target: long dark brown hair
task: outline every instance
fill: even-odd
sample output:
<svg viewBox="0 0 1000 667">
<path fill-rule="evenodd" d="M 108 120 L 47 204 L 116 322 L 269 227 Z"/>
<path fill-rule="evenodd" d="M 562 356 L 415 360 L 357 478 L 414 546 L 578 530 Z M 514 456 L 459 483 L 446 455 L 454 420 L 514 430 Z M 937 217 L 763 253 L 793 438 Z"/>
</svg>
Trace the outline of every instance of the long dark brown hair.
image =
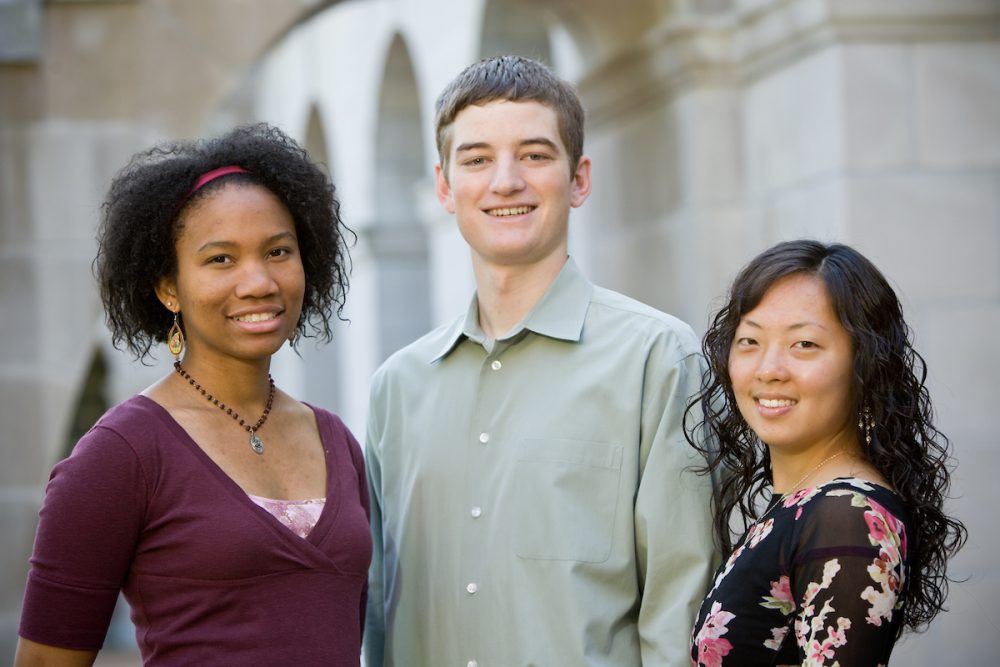
<svg viewBox="0 0 1000 667">
<path fill-rule="evenodd" d="M 777 244 L 751 260 L 735 278 L 726 304 L 716 313 L 702 343 L 708 365 L 700 391 L 689 403 L 686 417 L 699 424 L 686 434 L 690 443 L 705 455 L 708 463 L 700 472 L 713 474 L 718 481 L 713 502 L 715 530 L 724 551 L 732 546 L 731 520 L 742 521 L 744 531 L 757 516 L 762 496 L 771 484 L 771 463 L 767 447 L 756 437 L 738 410 L 728 369 L 731 343 L 742 317 L 757 306 L 776 281 L 793 274 L 813 275 L 823 283 L 840 322 L 852 338 L 855 423 L 863 405 L 871 409 L 874 425 L 871 444 L 864 447 L 864 456 L 888 481 L 907 507 L 908 569 L 901 628 L 922 629 L 942 609 L 948 591 L 947 561 L 964 543 L 968 533 L 961 521 L 944 514 L 944 503 L 948 495 L 952 462 L 949 440 L 934 426 L 932 405 L 925 383 L 927 373 L 925 361 L 912 347 L 911 335 L 895 292 L 878 269 L 855 249 L 842 244 L 825 244 L 807 239 Z"/>
</svg>

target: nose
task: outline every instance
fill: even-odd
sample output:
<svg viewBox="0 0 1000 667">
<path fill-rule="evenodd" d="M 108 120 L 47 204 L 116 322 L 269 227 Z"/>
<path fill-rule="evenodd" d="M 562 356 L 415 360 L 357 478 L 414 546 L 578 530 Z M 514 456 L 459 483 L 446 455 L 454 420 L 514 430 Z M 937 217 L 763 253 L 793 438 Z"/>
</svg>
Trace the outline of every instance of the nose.
<svg viewBox="0 0 1000 667">
<path fill-rule="evenodd" d="M 764 382 L 770 382 L 783 381 L 788 378 L 788 372 L 783 351 L 777 346 L 769 346 L 762 351 L 756 370 L 756 375 L 758 380 Z"/>
<path fill-rule="evenodd" d="M 490 186 L 493 193 L 501 195 L 509 195 L 517 192 L 524 188 L 525 184 L 522 176 L 520 172 L 520 162 L 513 156 L 504 156 L 497 159 Z"/>
<path fill-rule="evenodd" d="M 250 261 L 244 263 L 240 277 L 236 287 L 236 296 L 240 298 L 260 298 L 272 295 L 277 291 L 278 286 L 267 263 L 263 261 Z"/>
</svg>

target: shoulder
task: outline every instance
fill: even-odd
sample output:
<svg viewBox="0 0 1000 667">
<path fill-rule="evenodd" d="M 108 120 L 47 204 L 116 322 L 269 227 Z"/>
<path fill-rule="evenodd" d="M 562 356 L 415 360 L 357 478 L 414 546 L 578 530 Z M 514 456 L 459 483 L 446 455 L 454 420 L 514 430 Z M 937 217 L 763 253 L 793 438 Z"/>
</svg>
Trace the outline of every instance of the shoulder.
<svg viewBox="0 0 1000 667">
<path fill-rule="evenodd" d="M 617 317 L 630 322 L 656 329 L 668 330 L 679 335 L 687 335 L 694 337 L 693 331 L 689 325 L 678 318 L 632 298 L 614 291 L 602 287 L 594 286 L 591 302 L 593 308 L 606 313 L 611 317 Z"/>
<path fill-rule="evenodd" d="M 445 350 L 446 345 L 453 341 L 460 331 L 465 319 L 464 315 L 436 328 L 390 355 L 374 373 L 372 381 L 373 392 L 385 383 L 397 377 L 429 372 L 433 360 Z"/>
<path fill-rule="evenodd" d="M 92 449 L 126 448 L 139 455 L 141 450 L 157 443 L 162 435 L 168 432 L 168 427 L 163 418 L 165 410 L 152 400 L 142 395 L 136 395 L 109 409 L 87 433 L 80 439 L 73 451 L 87 452 Z M 102 454 L 109 453 L 103 450 Z"/>
<path fill-rule="evenodd" d="M 346 448 L 356 467 L 363 464 L 363 458 L 359 443 L 350 430 L 339 416 L 328 410 L 308 404 L 304 404 L 315 414 L 316 422 L 320 432 L 321 439 L 326 449 L 331 445 L 338 447 Z"/>
<path fill-rule="evenodd" d="M 333 412 L 324 408 L 316 406 L 310 403 L 301 402 L 302 407 L 306 409 L 310 414 L 314 416 L 316 422 L 322 434 L 327 428 L 339 433 L 347 431 L 346 427 L 340 417 Z"/>
<path fill-rule="evenodd" d="M 423 365 L 429 364 L 460 331 L 465 319 L 465 314 L 437 327 L 419 338 L 390 355 L 380 367 L 378 372 L 387 372 L 416 363 Z"/>
<path fill-rule="evenodd" d="M 159 444 L 166 429 L 160 427 L 154 411 L 160 406 L 145 397 L 135 396 L 110 409 L 76 444 L 68 456 L 54 466 L 50 479 L 50 487 L 69 488 L 79 484 L 90 487 L 94 479 L 100 479 L 105 487 L 125 488 L 141 488 L 148 485 L 162 458 L 159 454 Z"/>
<path fill-rule="evenodd" d="M 856 512 L 873 511 L 890 514 L 902 513 L 902 502 L 897 494 L 888 488 L 860 478 L 839 478 L 826 483 L 798 492 L 785 501 L 785 506 L 796 505 L 803 507 L 808 513 L 842 513 L 851 514 L 850 509 Z"/>
<path fill-rule="evenodd" d="M 309 404 L 304 404 L 315 416 L 316 422 L 320 429 L 321 435 L 325 436 L 332 436 L 339 440 L 355 441 L 353 435 L 341 418 L 336 414 L 331 411 Z"/>
<path fill-rule="evenodd" d="M 326 440 L 332 437 L 339 441 L 343 440 L 349 443 L 357 442 L 352 433 L 340 417 L 331 411 L 309 404 L 304 404 L 315 416 L 316 423 L 319 427 L 322 439 Z"/>
<path fill-rule="evenodd" d="M 605 288 L 594 286 L 587 324 L 601 324 L 620 330 L 624 336 L 639 336 L 663 345 L 669 349 L 679 358 L 700 353 L 700 340 L 689 325 L 678 318 L 632 298 Z"/>
<path fill-rule="evenodd" d="M 898 544 L 905 542 L 906 512 L 901 500 L 893 491 L 861 479 L 852 478 L 834 480 L 826 484 L 795 494 L 784 503 L 787 508 L 795 507 L 795 519 L 803 536 L 810 541 L 828 544 L 834 542 L 856 542 L 874 547 L 887 540 Z"/>
</svg>

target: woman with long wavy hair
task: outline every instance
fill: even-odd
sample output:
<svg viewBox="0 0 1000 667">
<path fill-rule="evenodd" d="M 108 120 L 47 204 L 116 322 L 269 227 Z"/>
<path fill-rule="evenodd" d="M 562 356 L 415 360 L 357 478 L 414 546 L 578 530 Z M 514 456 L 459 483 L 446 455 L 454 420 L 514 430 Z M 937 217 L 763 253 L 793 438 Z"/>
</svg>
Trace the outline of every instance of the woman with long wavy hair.
<svg viewBox="0 0 1000 667">
<path fill-rule="evenodd" d="M 718 478 L 713 510 L 717 535 L 727 555 L 700 610 L 692 636 L 692 664 L 706 667 L 772 665 L 885 665 L 902 631 L 922 629 L 942 610 L 948 588 L 947 561 L 966 541 L 965 526 L 943 510 L 950 483 L 950 444 L 934 424 L 924 361 L 911 345 L 910 333 L 894 290 L 871 262 L 848 246 L 804 240 L 781 243 L 755 257 L 735 278 L 727 304 L 716 314 L 702 345 L 710 368 L 688 410 L 700 423 L 688 438 L 709 460 L 704 471 Z M 743 534 L 733 547 L 731 527 L 742 522 Z"/>
</svg>

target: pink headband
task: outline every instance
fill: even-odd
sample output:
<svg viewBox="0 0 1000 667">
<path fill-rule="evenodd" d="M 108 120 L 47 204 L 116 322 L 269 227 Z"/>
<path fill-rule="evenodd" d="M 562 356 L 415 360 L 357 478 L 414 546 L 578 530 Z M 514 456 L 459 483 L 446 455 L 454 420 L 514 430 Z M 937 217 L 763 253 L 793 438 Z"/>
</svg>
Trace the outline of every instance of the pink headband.
<svg viewBox="0 0 1000 667">
<path fill-rule="evenodd" d="M 203 174 L 198 178 L 193 186 L 178 204 L 178 209 L 184 205 L 188 199 L 207 184 L 223 176 L 235 173 L 252 173 L 246 169 L 235 165 L 228 165 L 211 170 Z"/>
<path fill-rule="evenodd" d="M 192 188 L 187 195 L 188 198 L 208 183 L 222 176 L 234 173 L 250 173 L 249 171 L 241 167 L 234 165 L 230 165 L 217 168 L 207 172 L 199 177 Z"/>
</svg>

